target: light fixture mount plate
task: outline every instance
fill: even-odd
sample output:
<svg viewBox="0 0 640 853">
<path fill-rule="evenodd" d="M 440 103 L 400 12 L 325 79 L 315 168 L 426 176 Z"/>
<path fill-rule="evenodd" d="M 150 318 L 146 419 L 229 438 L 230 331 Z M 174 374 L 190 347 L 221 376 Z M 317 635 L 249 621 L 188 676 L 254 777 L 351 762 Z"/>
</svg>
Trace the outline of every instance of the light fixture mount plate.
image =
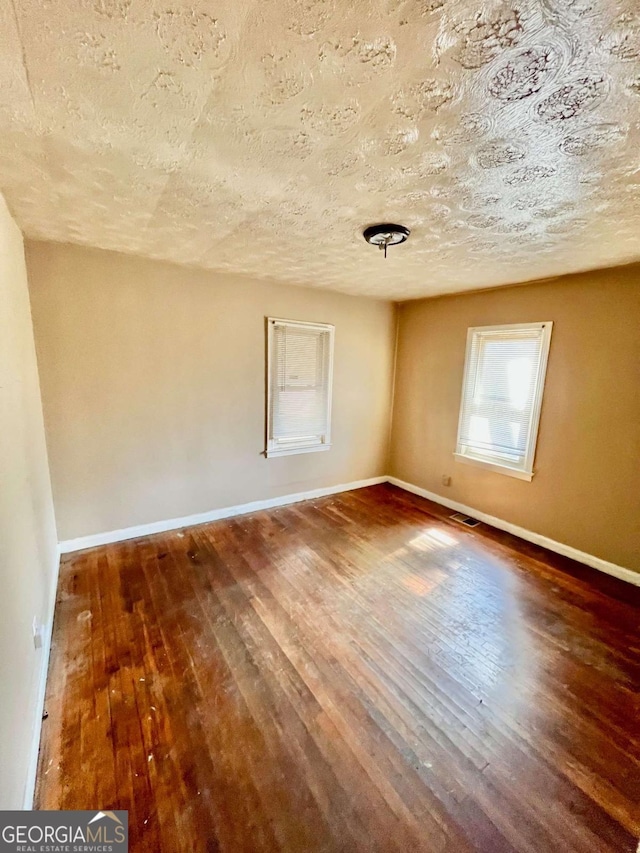
<svg viewBox="0 0 640 853">
<path fill-rule="evenodd" d="M 363 233 L 364 239 L 370 244 L 375 245 L 384 250 L 386 258 L 386 251 L 388 246 L 395 245 L 405 242 L 410 234 L 410 230 L 404 226 L 390 223 L 382 223 L 367 227 Z"/>
</svg>

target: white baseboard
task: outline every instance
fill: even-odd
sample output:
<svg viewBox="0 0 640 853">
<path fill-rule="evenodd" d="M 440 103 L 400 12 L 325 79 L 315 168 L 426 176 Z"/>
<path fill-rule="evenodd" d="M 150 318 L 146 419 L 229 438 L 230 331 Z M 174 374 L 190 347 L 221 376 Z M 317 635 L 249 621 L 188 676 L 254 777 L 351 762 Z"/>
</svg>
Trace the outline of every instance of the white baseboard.
<svg viewBox="0 0 640 853">
<path fill-rule="evenodd" d="M 89 548 L 200 524 L 208 522 L 330 495 L 387 482 L 405 490 L 433 501 L 451 509 L 470 515 L 490 525 L 623 580 L 640 586 L 640 573 L 605 560 L 483 512 L 438 494 L 391 476 L 381 476 L 363 480 L 227 507 L 189 516 L 140 525 L 59 542 L 60 554 L 69 553 Z"/>
<path fill-rule="evenodd" d="M 428 499 L 453 510 L 464 513 L 501 530 L 505 531 L 525 540 L 582 563 L 634 585 L 640 586 L 640 573 L 605 560 L 539 534 L 493 516 L 463 504 L 394 477 L 388 477 L 388 482 L 404 490 Z"/>
<path fill-rule="evenodd" d="M 56 552 L 56 564 L 53 574 L 51 592 L 48 604 L 38 682 L 38 689 L 35 708 L 36 715 L 30 753 L 30 759 L 24 794 L 23 809 L 28 811 L 33 808 L 39 753 L 47 680 L 51 649 L 54 617 L 59 575 L 61 550 L 59 545 Z"/>
<path fill-rule="evenodd" d="M 205 523 L 217 520 L 282 506 L 387 482 L 387 475 L 317 489 L 218 509 L 194 515 L 135 526 L 59 542 L 60 552 L 64 554 L 98 546 Z"/>
</svg>

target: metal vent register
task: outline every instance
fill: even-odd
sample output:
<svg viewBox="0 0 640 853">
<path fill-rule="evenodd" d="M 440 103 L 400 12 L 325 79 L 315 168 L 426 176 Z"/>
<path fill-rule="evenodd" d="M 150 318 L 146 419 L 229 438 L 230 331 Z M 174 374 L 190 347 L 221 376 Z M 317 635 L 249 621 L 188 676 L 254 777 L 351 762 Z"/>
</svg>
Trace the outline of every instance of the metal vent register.
<svg viewBox="0 0 640 853">
<path fill-rule="evenodd" d="M 456 513 L 450 516 L 450 518 L 456 521 L 469 527 L 475 527 L 482 523 L 478 520 L 468 516 L 461 513 Z"/>
</svg>

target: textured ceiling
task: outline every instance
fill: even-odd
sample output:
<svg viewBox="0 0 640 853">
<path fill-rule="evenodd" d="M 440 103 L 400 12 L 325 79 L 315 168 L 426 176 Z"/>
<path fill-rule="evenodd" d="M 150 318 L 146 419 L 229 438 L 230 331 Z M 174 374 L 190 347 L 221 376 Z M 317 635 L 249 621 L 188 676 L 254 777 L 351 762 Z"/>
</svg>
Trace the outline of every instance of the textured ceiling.
<svg viewBox="0 0 640 853">
<path fill-rule="evenodd" d="M 396 299 L 503 284 L 640 259 L 640 10 L 638 0 L 531 0 L 481 3 L 470 0 L 253 0 L 229 3 L 179 0 L 0 0 L 0 186 L 27 236 L 90 245 L 237 273 Z M 384 255 L 361 240 L 362 227 L 380 220 L 397 221 L 413 229 L 408 242 Z"/>
</svg>

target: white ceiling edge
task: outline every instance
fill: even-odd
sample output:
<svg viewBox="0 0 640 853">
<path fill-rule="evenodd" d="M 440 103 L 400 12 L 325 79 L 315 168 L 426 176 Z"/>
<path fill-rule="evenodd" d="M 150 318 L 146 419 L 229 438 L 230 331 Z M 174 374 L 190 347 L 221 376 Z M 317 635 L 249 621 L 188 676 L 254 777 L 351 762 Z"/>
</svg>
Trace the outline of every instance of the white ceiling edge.
<svg viewBox="0 0 640 853">
<path fill-rule="evenodd" d="M 592 274 L 597 275 L 609 273 L 614 274 L 627 268 L 637 266 L 640 285 L 640 261 L 632 260 L 612 266 L 583 268 L 539 278 L 493 284 L 481 287 L 458 289 L 447 289 L 446 285 L 427 294 L 403 298 L 356 293 L 350 290 L 305 283 L 297 280 L 287 280 L 266 275 L 250 275 L 172 260 L 169 256 L 152 256 L 82 243 L 71 243 L 34 237 L 23 233 L 25 244 L 39 245 L 43 246 L 50 245 L 56 249 L 68 248 L 81 251 L 94 251 L 101 254 L 122 256 L 122 258 L 171 266 L 210 276 L 213 288 L 218 276 L 227 280 L 237 280 L 239 284 L 251 286 L 281 286 L 318 292 L 325 292 L 353 298 L 361 298 L 390 303 L 400 306 L 420 301 L 448 297 L 468 296 L 508 289 L 557 283 L 565 279 Z"/>
</svg>

